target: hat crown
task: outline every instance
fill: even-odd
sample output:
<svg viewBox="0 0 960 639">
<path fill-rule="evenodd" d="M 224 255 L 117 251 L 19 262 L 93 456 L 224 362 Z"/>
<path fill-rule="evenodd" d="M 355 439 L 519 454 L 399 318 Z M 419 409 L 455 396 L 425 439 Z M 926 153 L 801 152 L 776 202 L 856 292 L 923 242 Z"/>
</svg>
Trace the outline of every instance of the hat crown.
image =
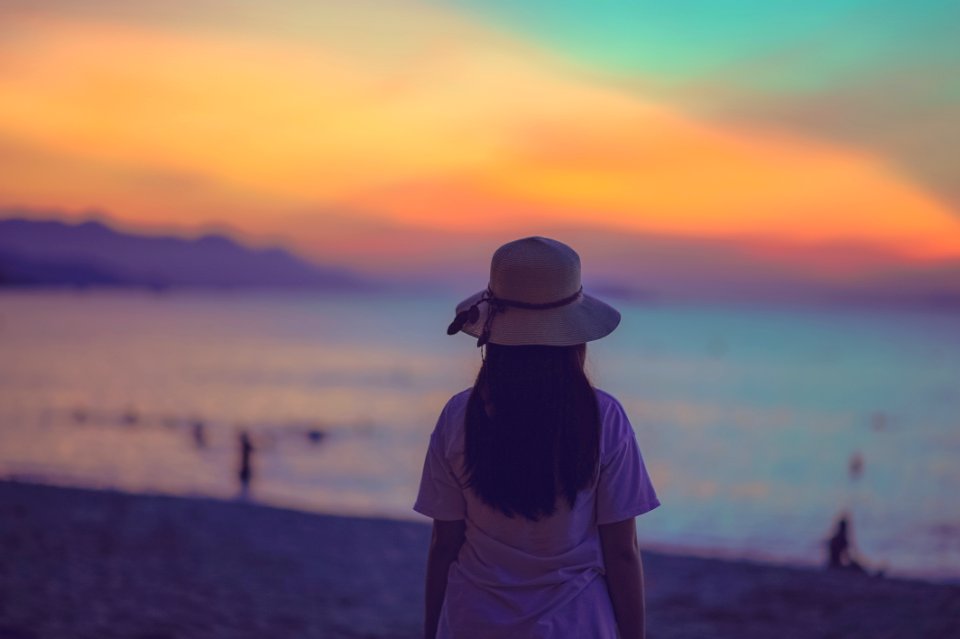
<svg viewBox="0 0 960 639">
<path fill-rule="evenodd" d="M 497 298 L 536 304 L 545 304 L 566 298 L 577 293 L 581 287 L 581 271 L 579 255 L 570 247 L 556 240 L 535 236 L 514 241 L 501 246 L 492 256 L 489 287 Z"/>
</svg>

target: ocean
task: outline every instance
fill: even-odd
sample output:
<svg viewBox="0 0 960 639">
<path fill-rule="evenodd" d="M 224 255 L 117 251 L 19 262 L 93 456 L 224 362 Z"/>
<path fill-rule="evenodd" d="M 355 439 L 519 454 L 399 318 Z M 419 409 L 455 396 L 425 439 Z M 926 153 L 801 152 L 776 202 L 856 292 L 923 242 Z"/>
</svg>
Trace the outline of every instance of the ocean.
<svg viewBox="0 0 960 639">
<path fill-rule="evenodd" d="M 141 492 L 236 498 L 239 432 L 248 431 L 254 445 L 251 498 L 259 502 L 322 512 L 420 519 L 411 511 L 428 437 L 447 397 L 471 385 L 481 359 L 473 339 L 444 335 L 458 297 L 442 295 L 96 291 L 8 291 L 0 294 L 0 478 Z M 869 566 L 888 574 L 957 580 L 960 571 L 960 314 L 943 311 L 803 308 L 704 304 L 638 304 L 616 301 L 624 316 L 619 330 L 588 348 L 588 370 L 595 384 L 619 397 L 633 422 L 650 474 L 664 505 L 637 520 L 641 542 L 650 547 L 702 555 L 813 565 L 824 561 L 824 542 L 841 511 L 851 518 L 854 544 Z"/>
</svg>

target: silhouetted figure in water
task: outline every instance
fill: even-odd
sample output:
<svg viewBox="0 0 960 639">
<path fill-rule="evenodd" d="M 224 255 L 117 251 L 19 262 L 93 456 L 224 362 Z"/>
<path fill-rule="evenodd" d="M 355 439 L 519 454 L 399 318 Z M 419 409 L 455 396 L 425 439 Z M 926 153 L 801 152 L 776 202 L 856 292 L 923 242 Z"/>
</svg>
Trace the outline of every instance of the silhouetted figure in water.
<svg viewBox="0 0 960 639">
<path fill-rule="evenodd" d="M 206 448 L 205 424 L 201 421 L 198 420 L 193 422 L 192 427 L 192 431 L 194 442 L 197 448 Z"/>
<path fill-rule="evenodd" d="M 856 481 L 862 476 L 864 468 L 864 459 L 862 455 L 858 450 L 851 455 L 848 464 L 848 470 L 851 481 Z"/>
<path fill-rule="evenodd" d="M 252 444 L 249 436 L 246 431 L 242 431 L 239 438 L 240 450 L 240 461 L 239 478 L 242 498 L 247 498 L 249 495 L 249 488 L 252 477 L 252 456 L 255 449 Z"/>
<path fill-rule="evenodd" d="M 827 543 L 828 553 L 828 568 L 852 570 L 858 572 L 864 572 L 862 565 L 852 557 L 849 535 L 849 523 L 846 517 L 842 517 L 838 522 L 834 533 Z"/>
<path fill-rule="evenodd" d="M 140 419 L 140 415 L 135 408 L 130 407 L 122 414 L 121 419 L 121 423 L 126 426 L 130 427 L 135 426 L 139 423 Z"/>
</svg>

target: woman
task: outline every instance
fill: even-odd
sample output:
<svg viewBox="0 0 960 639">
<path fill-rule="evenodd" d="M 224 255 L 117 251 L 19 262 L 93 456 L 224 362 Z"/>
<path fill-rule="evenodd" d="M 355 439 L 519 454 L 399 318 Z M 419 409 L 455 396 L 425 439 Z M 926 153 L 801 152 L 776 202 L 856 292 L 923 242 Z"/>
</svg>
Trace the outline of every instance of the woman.
<svg viewBox="0 0 960 639">
<path fill-rule="evenodd" d="M 581 291 L 579 257 L 570 247 L 553 240 L 533 236 L 503 245 L 493 256 L 489 288 L 462 302 L 448 333 L 466 332 L 487 349 L 475 386 L 450 398 L 431 437 L 415 510 L 435 520 L 427 567 L 425 637 L 519 637 L 636 638 L 644 636 L 643 577 L 633 518 L 659 506 L 627 416 L 615 398 L 592 387 L 583 371 L 585 343 L 611 333 L 621 320 L 618 311 Z"/>
</svg>

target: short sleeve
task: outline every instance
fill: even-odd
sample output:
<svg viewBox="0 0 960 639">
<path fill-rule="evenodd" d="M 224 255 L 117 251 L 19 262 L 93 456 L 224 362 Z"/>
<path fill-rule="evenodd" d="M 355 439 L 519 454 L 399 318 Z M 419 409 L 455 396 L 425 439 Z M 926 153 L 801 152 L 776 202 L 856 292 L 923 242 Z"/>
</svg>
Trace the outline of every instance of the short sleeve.
<svg viewBox="0 0 960 639">
<path fill-rule="evenodd" d="M 441 415 L 437 425 L 431 436 L 425 459 L 417 498 L 413 508 L 417 512 L 437 520 L 459 520 L 465 518 L 466 507 L 462 489 L 453 472 L 447 459 L 441 431 L 446 414 L 446 410 Z"/>
<path fill-rule="evenodd" d="M 610 440 L 612 450 L 607 451 L 601 460 L 597 491 L 597 524 L 613 523 L 638 516 L 654 509 L 660 504 L 645 466 L 635 434 L 624 411 L 617 402 L 605 413 L 603 427 L 613 435 Z"/>
</svg>

